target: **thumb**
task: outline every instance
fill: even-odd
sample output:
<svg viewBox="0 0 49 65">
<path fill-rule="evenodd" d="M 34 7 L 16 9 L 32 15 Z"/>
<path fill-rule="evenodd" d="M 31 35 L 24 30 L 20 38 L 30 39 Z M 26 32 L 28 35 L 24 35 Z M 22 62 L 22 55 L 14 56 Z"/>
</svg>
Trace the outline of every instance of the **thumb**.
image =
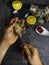
<svg viewBox="0 0 49 65">
<path fill-rule="evenodd" d="M 11 26 L 9 27 L 13 28 L 14 27 L 16 22 L 18 21 L 18 17 L 14 18 L 11 20 Z"/>
<path fill-rule="evenodd" d="M 11 19 L 11 23 L 10 21 L 11 24 L 15 23 L 15 20 L 17 22 L 18 21 L 18 17 Z"/>
<path fill-rule="evenodd" d="M 15 23 L 14 23 L 9 27 L 13 28 L 15 25 Z"/>
</svg>

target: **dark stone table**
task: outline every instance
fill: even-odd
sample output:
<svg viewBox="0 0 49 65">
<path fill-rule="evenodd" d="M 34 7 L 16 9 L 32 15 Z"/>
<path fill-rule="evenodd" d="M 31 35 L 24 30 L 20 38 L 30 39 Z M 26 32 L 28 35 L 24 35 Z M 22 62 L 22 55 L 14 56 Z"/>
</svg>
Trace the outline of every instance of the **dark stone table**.
<svg viewBox="0 0 49 65">
<path fill-rule="evenodd" d="M 36 46 L 38 49 L 43 62 L 44 62 L 44 65 L 49 65 L 49 37 L 41 36 L 37 34 L 34 30 L 34 26 L 30 27 L 26 32 L 25 37 L 24 37 L 27 42 L 31 44 Z M 2 35 L 3 35 L 3 30 L 5 29 L 3 29 L 7 23 L 8 19 L 9 20 L 11 16 L 11 11 L 9 7 L 9 5 L 8 7 L 6 3 L 10 0 L 0 0 L 0 40 Z M 49 0 L 21 0 L 23 3 L 23 4 L 27 4 L 33 2 L 31 3 L 37 4 L 44 5 L 42 6 L 49 4 L 49 1 L 48 3 Z M 45 23 L 41 26 L 43 26 L 49 30 L 49 23 Z M 5 22 L 6 20 L 6 24 Z M 39 25 L 41 25 L 40 23 Z M 30 1 L 30 2 L 29 3 L 29 1 Z M 36 25 L 36 24 L 35 23 L 35 25 Z"/>
</svg>

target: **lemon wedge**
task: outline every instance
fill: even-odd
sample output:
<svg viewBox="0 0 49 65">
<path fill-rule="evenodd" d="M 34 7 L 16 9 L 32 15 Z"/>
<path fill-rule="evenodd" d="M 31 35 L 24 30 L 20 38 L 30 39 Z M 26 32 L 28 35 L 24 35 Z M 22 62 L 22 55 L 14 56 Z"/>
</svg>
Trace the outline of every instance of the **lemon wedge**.
<svg viewBox="0 0 49 65">
<path fill-rule="evenodd" d="M 12 3 L 12 7 L 16 10 L 20 10 L 22 6 L 22 2 L 20 1 L 13 1 Z"/>
<path fill-rule="evenodd" d="M 36 23 L 36 17 L 31 15 L 29 16 L 28 16 L 26 20 L 28 24 L 33 25 Z"/>
</svg>

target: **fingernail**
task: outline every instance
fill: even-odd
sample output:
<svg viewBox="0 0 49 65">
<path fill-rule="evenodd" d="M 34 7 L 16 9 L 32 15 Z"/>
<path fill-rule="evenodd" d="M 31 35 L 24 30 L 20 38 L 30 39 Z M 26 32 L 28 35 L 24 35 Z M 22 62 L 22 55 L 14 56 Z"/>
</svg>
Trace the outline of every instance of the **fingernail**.
<svg viewBox="0 0 49 65">
<path fill-rule="evenodd" d="M 27 48 L 26 44 L 23 48 L 25 48 L 23 49 Z"/>
</svg>

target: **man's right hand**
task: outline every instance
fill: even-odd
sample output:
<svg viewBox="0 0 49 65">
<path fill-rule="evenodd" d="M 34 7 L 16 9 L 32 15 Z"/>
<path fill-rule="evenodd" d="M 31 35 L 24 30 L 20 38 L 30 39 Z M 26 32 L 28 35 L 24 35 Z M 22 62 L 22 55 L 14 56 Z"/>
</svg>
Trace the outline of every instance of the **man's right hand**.
<svg viewBox="0 0 49 65">
<path fill-rule="evenodd" d="M 27 57 L 27 61 L 28 61 L 30 65 L 43 65 L 43 64 L 40 58 L 39 53 L 37 49 L 37 48 L 34 47 L 34 46 L 27 44 L 29 45 L 25 45 L 23 48 L 24 52 L 25 53 Z"/>
</svg>

